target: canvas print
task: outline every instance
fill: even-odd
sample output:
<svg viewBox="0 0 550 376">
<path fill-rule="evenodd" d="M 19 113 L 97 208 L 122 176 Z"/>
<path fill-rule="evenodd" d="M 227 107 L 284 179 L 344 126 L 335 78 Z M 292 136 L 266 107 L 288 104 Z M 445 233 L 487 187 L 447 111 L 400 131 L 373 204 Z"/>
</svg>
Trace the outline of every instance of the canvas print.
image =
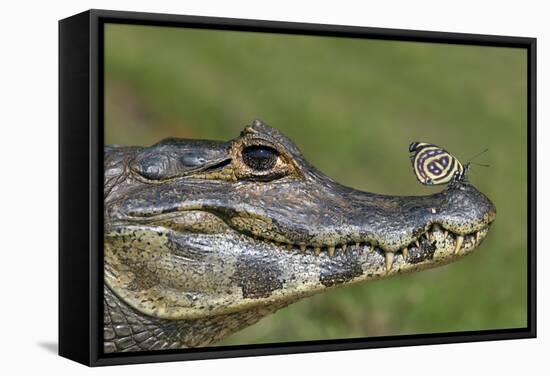
<svg viewBox="0 0 550 376">
<path fill-rule="evenodd" d="M 191 348 L 267 344 L 466 332 L 527 327 L 527 52 L 518 48 L 154 26 L 107 23 L 104 27 L 104 126 L 103 353 L 182 350 Z"/>
</svg>

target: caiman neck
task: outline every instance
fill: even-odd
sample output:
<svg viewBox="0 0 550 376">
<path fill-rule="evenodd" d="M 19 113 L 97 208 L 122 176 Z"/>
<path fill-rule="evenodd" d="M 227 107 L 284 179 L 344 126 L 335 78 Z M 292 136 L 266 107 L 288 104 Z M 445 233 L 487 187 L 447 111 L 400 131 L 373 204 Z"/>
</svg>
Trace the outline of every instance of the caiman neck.
<svg viewBox="0 0 550 376">
<path fill-rule="evenodd" d="M 104 286 L 104 353 L 175 349 L 204 346 L 217 342 L 224 337 L 251 325 L 255 323 L 264 317 L 291 303 L 287 302 L 278 305 L 262 306 L 247 310 L 224 315 L 215 316 L 192 320 L 168 320 L 158 319 L 145 315 L 129 306 L 119 299 L 108 287 Z"/>
</svg>

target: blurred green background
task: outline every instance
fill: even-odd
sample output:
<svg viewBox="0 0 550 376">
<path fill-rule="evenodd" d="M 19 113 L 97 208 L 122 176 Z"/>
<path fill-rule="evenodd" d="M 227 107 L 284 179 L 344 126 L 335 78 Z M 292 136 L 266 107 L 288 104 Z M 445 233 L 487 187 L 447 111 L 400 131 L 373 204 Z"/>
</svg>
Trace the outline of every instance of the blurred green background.
<svg viewBox="0 0 550 376">
<path fill-rule="evenodd" d="M 329 176 L 346 185 L 373 192 L 401 195 L 430 194 L 442 188 L 421 186 L 414 178 L 408 157 L 408 144 L 414 140 L 431 142 L 443 146 L 464 162 L 475 153 L 490 148 L 477 162 L 490 164 L 489 168 L 472 166 L 470 181 L 495 202 L 498 214 L 489 236 L 476 253 L 459 262 L 436 269 L 328 292 L 301 301 L 224 340 L 223 345 L 328 339 L 525 327 L 527 322 L 527 170 L 526 51 L 521 49 L 284 35 L 108 24 L 105 33 L 105 142 L 127 145 L 149 145 L 165 137 L 197 138 L 227 140 L 236 137 L 245 125 L 258 118 L 279 129 L 295 142 L 309 161 Z"/>
</svg>

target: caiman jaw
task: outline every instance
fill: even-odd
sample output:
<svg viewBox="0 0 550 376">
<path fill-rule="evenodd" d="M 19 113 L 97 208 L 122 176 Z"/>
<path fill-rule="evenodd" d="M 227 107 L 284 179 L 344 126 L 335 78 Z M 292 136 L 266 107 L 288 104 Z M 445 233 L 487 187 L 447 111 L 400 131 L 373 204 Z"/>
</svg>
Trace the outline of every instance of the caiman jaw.
<svg viewBox="0 0 550 376">
<path fill-rule="evenodd" d="M 486 236 L 489 230 L 490 224 L 476 231 L 466 234 L 458 234 L 450 230 L 444 229 L 438 224 L 434 224 L 417 238 L 397 252 L 390 251 L 386 251 L 366 241 L 360 242 L 352 242 L 334 245 L 322 246 L 314 245 L 283 243 L 275 241 L 262 239 L 256 237 L 255 239 L 271 243 L 277 251 L 298 254 L 305 254 L 313 256 L 326 257 L 336 257 L 344 255 L 348 252 L 378 252 L 384 255 L 386 263 L 386 271 L 390 272 L 396 253 L 400 253 L 403 261 L 408 263 L 415 264 L 431 258 L 438 249 L 453 247 L 453 255 L 459 255 L 462 251 L 466 252 L 479 246 Z"/>
</svg>

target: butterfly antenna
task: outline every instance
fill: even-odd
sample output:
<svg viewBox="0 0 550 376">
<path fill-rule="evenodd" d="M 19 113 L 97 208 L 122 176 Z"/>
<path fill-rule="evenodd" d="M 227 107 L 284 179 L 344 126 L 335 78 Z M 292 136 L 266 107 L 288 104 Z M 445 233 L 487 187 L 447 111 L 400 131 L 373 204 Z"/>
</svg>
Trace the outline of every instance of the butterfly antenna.
<svg viewBox="0 0 550 376">
<path fill-rule="evenodd" d="M 479 166 L 486 167 L 490 167 L 490 165 L 488 164 L 482 164 L 474 162 L 470 162 L 468 163 L 473 164 Z"/>
<path fill-rule="evenodd" d="M 478 153 L 472 157 L 471 157 L 467 160 L 470 162 L 481 155 L 485 153 L 489 150 L 487 147 L 486 149 Z"/>
</svg>

